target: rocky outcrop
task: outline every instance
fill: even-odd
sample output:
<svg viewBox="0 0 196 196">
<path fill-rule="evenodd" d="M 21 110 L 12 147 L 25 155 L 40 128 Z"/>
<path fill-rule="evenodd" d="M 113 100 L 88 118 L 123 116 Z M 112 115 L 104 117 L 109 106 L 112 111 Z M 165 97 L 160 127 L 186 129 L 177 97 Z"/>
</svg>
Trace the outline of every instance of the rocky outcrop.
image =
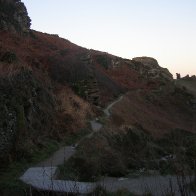
<svg viewBox="0 0 196 196">
<path fill-rule="evenodd" d="M 179 79 L 176 79 L 175 82 L 176 85 L 185 90 L 186 90 L 195 96 L 195 100 L 196 99 L 196 76 L 195 75 L 191 76 L 187 75 L 186 76 Z M 194 100 L 190 102 L 192 103 L 192 104 L 196 109 L 196 100 L 194 102 Z"/>
<path fill-rule="evenodd" d="M 0 159 L 5 162 L 9 159 L 19 159 L 28 156 L 35 150 L 37 145 L 42 143 L 42 137 L 48 137 L 53 136 L 54 130 L 59 130 L 56 126 L 55 119 L 55 100 L 51 92 L 44 86 L 36 78 L 30 70 L 21 69 L 19 72 L 11 76 L 0 77 L 0 120 Z"/>
<path fill-rule="evenodd" d="M 95 105 L 99 105 L 99 88 L 98 83 L 96 79 L 94 68 L 92 65 L 92 59 L 90 54 L 88 54 L 86 59 L 83 60 L 88 67 L 89 76 L 87 81 L 86 82 L 85 94 L 86 98 L 89 102 L 94 104 Z"/>
<path fill-rule="evenodd" d="M 136 57 L 131 60 L 133 60 L 137 62 L 138 62 L 142 63 L 145 67 L 147 69 L 151 68 L 149 69 L 151 69 L 160 67 L 159 66 L 159 65 L 156 59 L 149 57 Z"/>
<path fill-rule="evenodd" d="M 137 58 L 133 58 L 132 61 L 135 65 L 136 64 L 137 69 L 140 73 L 143 76 L 148 79 L 161 79 L 169 81 L 172 81 L 173 79 L 173 75 L 169 72 L 167 68 L 164 68 L 160 67 L 156 59 L 149 57 L 135 57 Z"/>
<path fill-rule="evenodd" d="M 24 33 L 29 32 L 30 27 L 31 23 L 31 20 L 28 15 L 25 5 L 19 0 L 0 0 L 0 30 L 4 30 L 14 32 L 22 32 Z"/>
</svg>

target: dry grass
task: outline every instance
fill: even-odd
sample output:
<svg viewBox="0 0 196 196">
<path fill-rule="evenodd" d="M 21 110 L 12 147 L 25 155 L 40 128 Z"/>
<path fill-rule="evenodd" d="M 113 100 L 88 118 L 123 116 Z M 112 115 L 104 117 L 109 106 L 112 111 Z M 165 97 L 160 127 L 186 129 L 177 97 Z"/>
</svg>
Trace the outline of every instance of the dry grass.
<svg viewBox="0 0 196 196">
<path fill-rule="evenodd" d="M 0 77 L 5 77 L 5 76 L 10 78 L 15 75 L 16 75 L 20 72 L 23 67 L 24 69 L 24 65 L 23 65 L 19 63 L 14 63 L 10 64 L 6 63 L 0 63 Z M 31 68 L 26 66 L 25 65 L 25 69 L 31 70 Z"/>
<path fill-rule="evenodd" d="M 59 91 L 57 93 L 57 99 L 59 103 L 59 107 L 58 109 L 62 115 L 69 117 L 70 119 L 73 123 L 70 124 L 70 129 L 72 130 L 76 130 L 80 128 L 84 128 L 86 125 L 87 121 L 93 114 L 93 112 L 90 104 L 75 94 L 68 86 L 63 86 L 65 87 L 61 87 Z"/>
<path fill-rule="evenodd" d="M 123 100 L 115 105 L 112 109 L 112 114 L 110 123 L 120 127 L 120 126 L 127 125 L 140 124 L 143 128 L 147 130 L 151 133 L 156 137 L 158 137 L 171 130 L 177 128 L 192 131 L 195 123 L 194 115 L 189 112 L 184 111 L 184 108 L 179 105 L 175 105 L 170 102 L 170 97 L 166 97 L 168 98 L 163 100 L 168 102 L 163 102 L 161 99 L 159 100 L 162 105 L 156 104 L 152 102 L 147 101 L 145 97 L 135 90 L 134 92 L 130 92 L 127 96 L 124 96 Z M 120 115 L 120 119 L 117 122 L 116 118 Z M 171 95 L 171 99 L 178 99 L 178 97 L 172 97 Z M 184 103 L 186 106 L 186 102 L 182 102 L 182 106 Z"/>
</svg>

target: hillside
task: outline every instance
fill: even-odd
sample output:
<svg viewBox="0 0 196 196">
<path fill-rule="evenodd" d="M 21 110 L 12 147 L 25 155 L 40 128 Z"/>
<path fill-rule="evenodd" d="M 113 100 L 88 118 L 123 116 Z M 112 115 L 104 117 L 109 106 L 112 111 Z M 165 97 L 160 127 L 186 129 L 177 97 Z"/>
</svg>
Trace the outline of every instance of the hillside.
<svg viewBox="0 0 196 196">
<path fill-rule="evenodd" d="M 44 108 L 50 109 L 50 114 L 56 116 L 49 118 L 54 119 L 56 123 L 68 128 L 71 126 L 74 130 L 85 125 L 85 115 L 96 106 L 103 106 L 120 94 L 130 91 L 129 102 L 131 113 L 127 113 L 130 123 L 138 123 L 143 126 L 148 127 L 149 131 L 157 135 L 176 127 L 194 131 L 192 128 L 194 121 L 193 117 L 194 110 L 191 109 L 191 105 L 187 104 L 192 97 L 186 90 L 175 86 L 172 76 L 167 69 L 160 67 L 155 59 L 146 57 L 135 58 L 132 60 L 125 59 L 106 53 L 98 51 L 85 49 L 55 35 L 51 35 L 31 30 L 25 35 L 17 33 L 14 31 L 7 31 L 3 28 L 0 32 L 0 72 L 2 80 L 11 80 L 10 88 L 19 88 L 19 94 L 24 94 L 24 98 L 17 103 L 24 109 L 24 121 L 27 126 L 27 133 L 30 127 L 29 113 L 25 110 L 31 110 L 39 101 L 49 105 L 47 106 L 41 105 L 43 112 L 46 112 Z M 42 100 L 45 98 L 40 98 L 33 103 L 33 96 L 39 96 L 38 92 L 43 90 L 51 96 L 51 101 Z M 72 125 L 75 118 L 75 111 L 84 113 L 84 117 L 77 122 Z M 36 86 L 28 89 L 29 92 L 25 92 L 24 84 L 28 86 L 28 76 Z M 34 125 L 38 132 L 42 132 L 47 135 L 51 135 L 40 126 Z M 7 130 L 10 125 L 1 122 L 2 130 Z M 119 116 L 124 107 L 128 110 L 128 106 L 123 106 L 117 112 Z M 2 87 L 1 90 L 8 89 L 10 83 L 5 83 L 8 87 Z M 61 122 L 61 118 L 67 118 L 66 124 Z M 11 101 L 7 98 L 0 103 L 5 106 L 5 101 Z M 58 128 L 59 133 L 67 131 L 62 128 Z M 52 131 L 48 123 L 44 128 Z M 17 93 L 13 93 L 12 98 L 16 100 Z M 16 108 L 12 108 L 16 113 L 14 118 L 17 119 L 17 113 Z M 9 114 L 9 106 L 5 109 Z M 150 126 L 149 121 L 155 121 Z M 143 109 L 147 112 L 145 117 Z M 132 110 L 132 104 L 136 111 Z M 160 119 L 155 120 L 153 116 Z M 133 115 L 135 120 L 131 120 Z M 133 112 L 137 113 L 136 117 Z M 164 126 L 161 126 L 163 120 L 163 121 Z M 172 119 L 175 115 L 176 119 Z M 2 92 L 6 95 L 7 92 Z M 144 118 L 146 122 L 143 122 Z M 27 73 L 31 76 L 26 75 Z"/>
<path fill-rule="evenodd" d="M 156 139 L 164 138 L 167 134 L 175 132 L 179 130 L 187 133 L 196 134 L 196 109 L 195 104 L 196 96 L 195 91 L 196 87 L 195 78 L 174 80 L 172 75 L 166 68 L 162 68 L 154 58 L 148 57 L 138 57 L 131 59 L 125 59 L 100 51 L 86 49 L 58 36 L 35 31 L 30 29 L 30 19 L 24 4 L 19 1 L 0 0 L 0 96 L 0 151 L 1 165 L 4 170 L 10 164 L 16 161 L 26 160 L 31 163 L 33 160 L 33 154 L 47 147 L 49 141 L 54 141 L 58 143 L 64 142 L 70 139 L 70 136 L 77 136 L 83 134 L 89 127 L 89 120 L 95 117 L 100 117 L 103 113 L 102 109 L 109 103 L 115 99 L 120 95 L 124 95 L 123 100 L 112 108 L 112 114 L 109 119 L 105 122 L 105 132 L 109 135 L 114 132 L 121 135 L 127 127 L 134 127 L 145 132 L 151 138 Z M 113 142 L 110 147 L 115 154 L 120 149 L 115 149 Z M 123 143 L 121 148 L 125 148 Z"/>
</svg>

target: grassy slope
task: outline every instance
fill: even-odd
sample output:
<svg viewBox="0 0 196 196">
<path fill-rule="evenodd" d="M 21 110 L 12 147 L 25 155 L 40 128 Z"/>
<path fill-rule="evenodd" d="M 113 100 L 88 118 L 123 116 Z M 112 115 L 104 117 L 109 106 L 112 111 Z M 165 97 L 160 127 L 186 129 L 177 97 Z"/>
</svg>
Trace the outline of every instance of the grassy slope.
<svg viewBox="0 0 196 196">
<path fill-rule="evenodd" d="M 185 95 L 181 97 L 177 91 L 175 94 L 175 90 L 173 87 L 170 92 L 163 92 L 159 95 L 152 93 L 144 93 L 136 91 L 129 92 L 122 102 L 119 103 L 114 106 L 111 120 L 111 124 L 115 124 L 118 127 L 123 126 L 127 126 L 135 124 L 140 124 L 145 129 L 149 131 L 153 136 L 158 137 L 162 136 L 166 133 L 176 128 L 186 130 L 193 132 L 196 132 L 195 128 L 196 124 L 195 110 L 192 109 L 190 105 L 186 104 L 189 99 L 189 95 Z"/>
</svg>

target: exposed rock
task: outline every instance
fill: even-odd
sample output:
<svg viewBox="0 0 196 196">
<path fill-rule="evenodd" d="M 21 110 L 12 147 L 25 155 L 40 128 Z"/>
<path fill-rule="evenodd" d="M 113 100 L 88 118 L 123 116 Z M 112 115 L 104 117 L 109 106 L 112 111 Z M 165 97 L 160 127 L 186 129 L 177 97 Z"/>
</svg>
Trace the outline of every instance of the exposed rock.
<svg viewBox="0 0 196 196">
<path fill-rule="evenodd" d="M 190 77 L 190 76 L 187 75 L 187 76 L 181 78 L 176 80 L 175 81 L 176 86 L 180 86 L 178 87 L 182 88 L 195 96 L 196 99 L 196 77 L 194 75 Z M 193 103 L 194 108 L 195 106 L 194 101 L 192 101 L 190 103 L 194 102 Z"/>
<path fill-rule="evenodd" d="M 0 78 L 0 120 L 0 159 L 6 161 L 8 160 L 8 156 L 14 158 L 21 158 L 30 155 L 37 144 L 41 141 L 41 137 L 49 137 L 53 135 L 53 131 L 57 129 L 56 124 L 54 121 L 55 113 L 55 103 L 54 99 L 52 95 L 47 88 L 42 85 L 33 75 L 31 71 L 22 69 L 20 72 L 12 76 L 6 76 Z"/>
<path fill-rule="evenodd" d="M 98 84 L 94 71 L 94 67 L 92 65 L 92 58 L 89 52 L 86 56 L 85 63 L 88 67 L 89 76 L 87 81 L 86 82 L 85 95 L 87 100 L 95 105 L 99 105 L 99 89 Z"/>
<path fill-rule="evenodd" d="M 29 32 L 30 27 L 31 23 L 31 20 L 28 15 L 25 5 L 19 0 L 0 0 L 0 30 L 4 30 L 14 32 L 22 32 L 24 33 Z"/>
<path fill-rule="evenodd" d="M 136 57 L 131 60 L 133 60 L 137 62 L 138 62 L 142 63 L 147 69 L 151 68 L 150 69 L 154 68 L 158 68 L 159 66 L 159 65 L 156 59 L 149 57 Z"/>
<path fill-rule="evenodd" d="M 136 68 L 140 73 L 143 76 L 148 79 L 161 79 L 169 81 L 171 81 L 173 80 L 173 76 L 172 75 L 168 70 L 169 69 L 160 67 L 156 59 L 149 57 L 135 57 L 137 58 L 133 58 L 132 61 L 134 63 L 137 65 Z"/>
</svg>

